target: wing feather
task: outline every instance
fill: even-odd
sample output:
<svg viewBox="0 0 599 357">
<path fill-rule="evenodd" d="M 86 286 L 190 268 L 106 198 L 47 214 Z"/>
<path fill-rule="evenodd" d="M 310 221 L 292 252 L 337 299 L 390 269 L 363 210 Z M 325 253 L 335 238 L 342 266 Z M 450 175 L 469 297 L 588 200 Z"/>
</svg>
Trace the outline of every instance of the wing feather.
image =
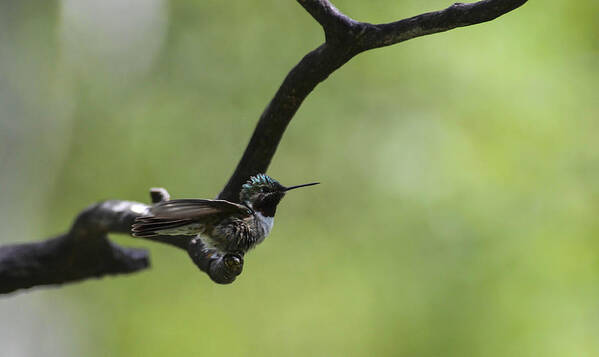
<svg viewBox="0 0 599 357">
<path fill-rule="evenodd" d="M 179 199 L 162 202 L 155 205 L 149 210 L 152 216 L 159 218 L 170 218 L 187 219 L 200 220 L 205 217 L 216 215 L 235 215 L 248 216 L 252 214 L 251 210 L 246 206 L 223 200 L 189 199 Z"/>
<path fill-rule="evenodd" d="M 137 237 L 147 237 L 162 234 L 197 234 L 196 230 L 205 224 L 210 224 L 229 216 L 237 216 L 246 217 L 251 215 L 252 211 L 246 206 L 223 200 L 185 199 L 178 199 L 157 203 L 150 210 L 150 215 L 142 217 L 138 217 L 132 227 L 132 234 Z M 189 230 L 181 230 L 181 227 L 187 226 L 191 228 L 196 222 L 200 225 Z"/>
<path fill-rule="evenodd" d="M 135 237 L 148 237 L 158 235 L 162 232 L 179 228 L 188 225 L 193 222 L 190 220 L 175 220 L 161 219 L 150 217 L 138 217 L 132 227 L 132 235 Z"/>
</svg>

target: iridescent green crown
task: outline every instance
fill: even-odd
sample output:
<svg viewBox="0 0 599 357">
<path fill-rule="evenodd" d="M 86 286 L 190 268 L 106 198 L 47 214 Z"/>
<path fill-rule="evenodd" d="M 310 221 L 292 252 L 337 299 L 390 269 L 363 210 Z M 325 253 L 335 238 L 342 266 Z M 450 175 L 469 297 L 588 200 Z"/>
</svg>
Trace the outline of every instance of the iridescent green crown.
<svg viewBox="0 0 599 357">
<path fill-rule="evenodd" d="M 265 174 L 261 173 L 251 177 L 242 187 L 240 194 L 240 199 L 242 202 L 249 201 L 250 197 L 257 193 L 262 192 L 270 192 L 275 191 L 282 187 L 278 181 L 272 178 Z"/>
</svg>

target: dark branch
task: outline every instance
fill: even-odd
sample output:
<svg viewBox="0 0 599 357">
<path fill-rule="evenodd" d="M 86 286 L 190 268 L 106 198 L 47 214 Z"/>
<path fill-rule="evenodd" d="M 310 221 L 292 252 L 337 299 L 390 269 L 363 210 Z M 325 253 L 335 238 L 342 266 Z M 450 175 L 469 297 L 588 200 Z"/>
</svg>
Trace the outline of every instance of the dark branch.
<svg viewBox="0 0 599 357">
<path fill-rule="evenodd" d="M 90 278 L 135 272 L 149 267 L 149 256 L 145 249 L 119 247 L 108 239 L 108 233 L 130 234 L 131 226 L 137 217 L 147 214 L 150 206 L 136 202 L 112 200 L 92 205 L 81 212 L 75 220 L 69 232 L 41 242 L 0 246 L 0 294 L 41 285 L 58 285 Z M 216 282 L 223 284 L 232 283 L 243 268 L 243 257 L 239 255 L 228 257 L 215 254 L 203 248 L 200 242 L 188 236 L 155 236 L 141 238 L 170 245 L 187 251 L 193 262 Z M 168 200 L 170 196 L 164 188 L 153 188 L 150 192 L 153 203 Z M 234 259 L 237 264 L 231 267 L 226 264 L 226 259 Z"/>
<path fill-rule="evenodd" d="M 351 21 L 353 21 L 343 14 L 332 4 L 326 0 L 298 0 L 301 6 L 303 6 L 310 15 L 326 29 L 337 25 L 340 19 L 348 19 Z"/>
<path fill-rule="evenodd" d="M 78 215 L 70 231 L 57 237 L 40 242 L 11 245 L 0 247 L 0 293 L 6 293 L 39 285 L 53 285 L 71 282 L 93 277 L 98 278 L 102 276 L 135 272 L 149 267 L 149 258 L 146 250 L 134 248 L 123 248 L 109 241 L 107 237 L 107 232 L 127 233 L 134 218 L 145 211 L 149 207 L 140 203 L 122 201 L 108 201 L 90 206 Z"/>
<path fill-rule="evenodd" d="M 309 53 L 292 69 L 261 116 L 250 141 L 233 175 L 218 198 L 235 202 L 239 201 L 239 192 L 242 184 L 251 176 L 266 171 L 287 126 L 293 116 L 309 93 L 313 90 L 316 85 L 326 79 L 328 75 L 340 67 L 355 55 L 350 48 L 337 48 L 326 43 Z"/>
<path fill-rule="evenodd" d="M 355 21 L 342 13 L 326 0 L 297 0 L 323 28 L 326 42 L 307 54 L 290 72 L 262 114 L 246 149 L 234 172 L 219 196 L 222 200 L 238 201 L 238 194 L 242 185 L 250 176 L 266 171 L 288 124 L 304 100 L 317 85 L 356 55 L 370 49 L 391 45 L 413 38 L 492 20 L 523 5 L 527 0 L 486 0 L 468 4 L 455 4 L 442 11 L 428 13 L 395 22 L 377 25 Z M 0 247 L 0 294 L 38 285 L 60 284 L 94 277 L 138 271 L 149 266 L 148 256 L 145 250 L 119 247 L 108 240 L 107 233 L 128 233 L 135 218 L 146 213 L 150 206 L 139 203 L 124 201 L 108 201 L 90 206 L 79 215 L 68 233 L 42 242 Z M 202 244 L 200 240 L 187 237 L 158 237 L 145 238 L 186 250 L 194 263 L 217 283 L 230 283 L 241 273 L 243 266 L 243 256 L 229 254 L 222 256 Z M 152 203 L 164 201 L 170 198 L 165 189 L 151 189 Z"/>
<path fill-rule="evenodd" d="M 456 3 L 446 9 L 440 11 L 427 13 L 395 22 L 377 25 L 368 25 L 367 29 L 360 41 L 364 50 L 391 45 L 421 36 L 447 31 L 455 28 L 473 25 L 493 20 L 498 17 L 511 11 L 523 5 L 528 0 L 485 0 L 470 4 Z"/>
<path fill-rule="evenodd" d="M 327 0 L 296 0 L 323 26 L 326 36 L 326 42 L 305 56 L 290 72 L 261 116 L 248 145 L 236 169 L 220 194 L 219 198 L 238 202 L 238 193 L 242 185 L 250 176 L 266 171 L 287 126 L 303 101 L 314 88 L 336 70 L 356 55 L 367 50 L 397 43 L 416 37 L 492 20 L 524 4 L 527 0 L 487 0 L 469 4 L 455 4 L 445 10 L 429 13 L 392 23 L 376 25 L 355 21 L 343 14 Z"/>
<path fill-rule="evenodd" d="M 327 43 L 333 43 L 341 40 L 345 38 L 351 38 L 354 33 L 355 29 L 360 27 L 359 23 L 342 13 L 333 5 L 327 0 L 297 0 L 310 14 L 315 20 L 321 24 L 325 32 L 325 38 Z"/>
<path fill-rule="evenodd" d="M 167 190 L 163 188 L 151 188 L 150 190 L 151 202 L 153 203 L 157 203 L 166 201 L 170 200 L 170 196 Z"/>
</svg>

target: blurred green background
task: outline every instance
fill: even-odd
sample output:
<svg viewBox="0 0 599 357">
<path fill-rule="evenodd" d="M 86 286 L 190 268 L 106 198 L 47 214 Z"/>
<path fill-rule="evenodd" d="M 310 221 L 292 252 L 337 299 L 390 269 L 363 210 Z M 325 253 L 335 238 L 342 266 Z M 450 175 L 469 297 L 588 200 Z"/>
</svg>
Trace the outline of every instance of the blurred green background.
<svg viewBox="0 0 599 357">
<path fill-rule="evenodd" d="M 38 289 L 0 298 L 0 345 L 5 356 L 597 356 L 599 349 L 599 99 L 599 1 L 547 1 L 531 3 L 495 21 L 414 40 L 358 56 L 314 90 L 291 123 L 268 172 L 286 185 L 318 180 L 322 185 L 289 195 L 280 206 L 274 230 L 267 241 L 246 256 L 245 271 L 232 286 L 217 286 L 195 267 L 185 253 L 166 246 L 114 235 L 119 244 L 149 248 L 153 267 L 141 273 L 74 284 L 55 289 Z M 65 0 L 61 1 L 2 1 L 0 7 L 0 243 L 32 241 L 65 231 L 76 214 L 90 203 L 111 198 L 147 201 L 150 186 L 165 186 L 174 197 L 215 197 L 239 160 L 259 115 L 291 67 L 323 40 L 320 28 L 295 1 L 265 0 L 252 2 L 137 0 L 119 1 Z M 384 23 L 451 5 L 445 1 L 336 0 L 336 6 L 358 20 Z"/>
</svg>

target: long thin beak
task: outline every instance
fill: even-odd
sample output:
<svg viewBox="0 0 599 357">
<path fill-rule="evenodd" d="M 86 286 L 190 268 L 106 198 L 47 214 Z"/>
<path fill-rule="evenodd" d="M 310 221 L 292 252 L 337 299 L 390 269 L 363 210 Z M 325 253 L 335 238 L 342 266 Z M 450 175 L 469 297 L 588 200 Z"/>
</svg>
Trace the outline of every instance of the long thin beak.
<svg viewBox="0 0 599 357">
<path fill-rule="evenodd" d="M 311 186 L 319 184 L 319 182 L 313 182 L 315 183 L 311 183 L 299 185 L 288 187 L 285 188 L 284 191 L 288 191 L 294 189 L 302 187 Z"/>
</svg>

